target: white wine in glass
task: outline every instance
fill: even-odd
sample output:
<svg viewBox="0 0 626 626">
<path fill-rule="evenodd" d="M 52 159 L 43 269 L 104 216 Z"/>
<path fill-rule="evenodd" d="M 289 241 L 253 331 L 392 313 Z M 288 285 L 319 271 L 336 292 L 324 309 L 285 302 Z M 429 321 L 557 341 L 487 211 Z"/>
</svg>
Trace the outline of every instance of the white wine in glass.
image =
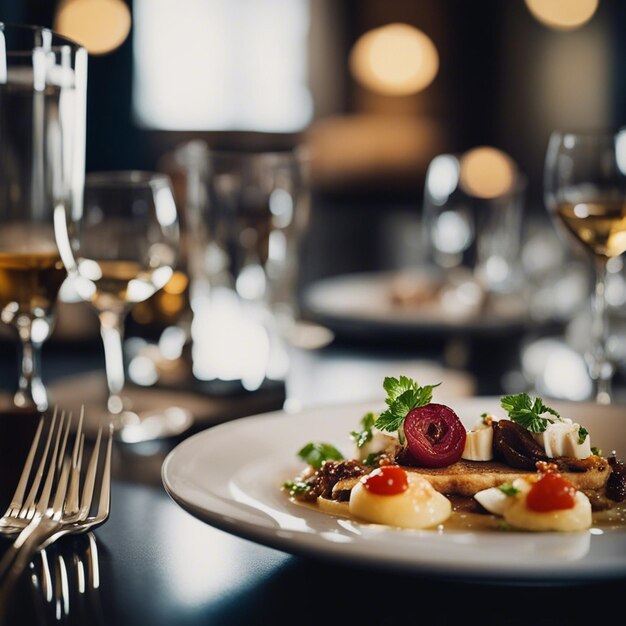
<svg viewBox="0 0 626 626">
<path fill-rule="evenodd" d="M 108 395 L 107 406 L 101 413 L 113 423 L 119 440 L 135 442 L 178 434 L 191 425 L 190 415 L 181 410 L 146 416 L 134 411 L 126 402 L 124 391 L 125 383 L 123 352 L 123 333 L 125 317 L 132 305 L 146 300 L 167 283 L 173 273 L 179 250 L 179 221 L 169 177 L 158 173 L 134 171 L 118 171 L 87 174 L 82 213 L 65 216 L 59 220 L 57 240 L 75 290 L 81 298 L 93 305 L 99 317 L 104 348 Z"/>
<path fill-rule="evenodd" d="M 546 155 L 544 188 L 546 204 L 557 223 L 564 227 L 576 242 L 589 252 L 595 269 L 595 286 L 592 302 L 591 348 L 587 356 L 590 374 L 596 386 L 596 402 L 607 404 L 611 402 L 611 385 L 614 367 L 609 358 L 607 350 L 608 327 L 606 293 L 607 261 L 626 252 L 626 129 L 614 132 L 593 131 L 581 132 L 554 132 L 551 136 Z"/>
<path fill-rule="evenodd" d="M 84 48 L 41 27 L 10 25 L 0 23 L 0 320 L 16 329 L 21 345 L 21 363 L 18 388 L 12 400 L 13 408 L 42 411 L 48 407 L 48 398 L 40 373 L 40 353 L 42 345 L 52 331 L 58 293 L 66 275 L 55 241 L 53 218 L 56 209 L 71 211 L 81 207 L 84 174 L 87 52 Z"/>
</svg>

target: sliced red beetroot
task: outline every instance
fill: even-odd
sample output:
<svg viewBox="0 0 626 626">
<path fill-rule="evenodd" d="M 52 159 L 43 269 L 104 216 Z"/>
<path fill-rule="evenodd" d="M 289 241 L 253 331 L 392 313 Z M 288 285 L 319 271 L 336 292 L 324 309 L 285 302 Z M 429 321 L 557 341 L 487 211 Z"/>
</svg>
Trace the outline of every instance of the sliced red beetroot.
<svg viewBox="0 0 626 626">
<path fill-rule="evenodd" d="M 445 405 L 431 403 L 410 411 L 405 419 L 404 429 L 408 450 L 418 466 L 427 467 L 443 467 L 454 463 L 460 459 L 465 445 L 466 435 L 466 430 L 454 411 Z"/>
</svg>

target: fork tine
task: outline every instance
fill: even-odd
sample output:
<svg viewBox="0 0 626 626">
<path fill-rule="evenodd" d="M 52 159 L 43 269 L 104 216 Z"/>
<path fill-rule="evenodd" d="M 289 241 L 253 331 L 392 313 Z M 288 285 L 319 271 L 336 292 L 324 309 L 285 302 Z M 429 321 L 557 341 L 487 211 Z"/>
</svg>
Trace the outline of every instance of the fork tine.
<svg viewBox="0 0 626 626">
<path fill-rule="evenodd" d="M 65 453 L 72 421 L 72 413 L 70 412 L 65 426 L 62 443 L 57 462 L 56 473 L 60 474 L 53 503 L 53 510 L 57 512 L 57 517 L 61 516 L 63 509 L 63 503 L 67 490 L 70 468 L 70 459 L 66 457 Z"/>
<path fill-rule="evenodd" d="M 93 495 L 100 447 L 102 435 L 102 427 L 100 427 L 97 436 L 92 453 L 90 458 L 84 483 L 79 518 L 84 519 L 90 512 Z"/>
<path fill-rule="evenodd" d="M 66 505 L 66 513 L 73 515 L 79 512 L 79 495 L 80 469 L 82 465 L 82 459 L 84 444 L 84 436 L 82 432 L 84 415 L 84 407 L 81 407 L 79 418 L 72 454 L 71 471 L 71 475 L 67 500 Z"/>
<path fill-rule="evenodd" d="M 60 519 L 63 513 L 63 505 L 67 491 L 68 481 L 70 470 L 70 460 L 65 458 L 57 487 L 55 496 L 52 507 L 54 512 L 53 519 Z"/>
<path fill-rule="evenodd" d="M 101 488 L 98 506 L 97 515 L 98 517 L 107 516 L 110 508 L 110 496 L 111 474 L 111 461 L 113 432 L 113 425 L 109 424 L 109 434 L 107 442 L 107 446 L 104 466 L 103 470 Z"/>
<path fill-rule="evenodd" d="M 50 445 L 53 435 L 55 425 L 57 418 L 57 411 L 55 410 L 52 417 L 50 427 L 40 461 L 37 468 L 35 476 L 32 483 L 26 500 L 19 514 L 19 517 L 24 518 L 28 518 L 32 513 L 33 505 L 35 501 L 43 475 L 48 456 Z"/>
<path fill-rule="evenodd" d="M 65 411 L 62 411 L 61 416 L 56 434 L 55 443 L 48 469 L 48 471 L 44 485 L 35 509 L 36 512 L 42 515 L 46 513 L 50 499 L 54 479 L 56 473 L 57 459 L 60 447 L 61 437 L 64 430 Z"/>
<path fill-rule="evenodd" d="M 63 440 L 57 463 L 57 472 L 60 472 L 62 467 L 65 456 L 65 452 L 69 435 L 70 430 L 72 421 L 72 412 L 69 412 L 69 415 L 63 437 Z"/>
<path fill-rule="evenodd" d="M 34 459 L 39 443 L 44 422 L 43 414 L 40 418 L 38 426 L 19 480 L 18 485 L 5 515 L 10 516 L 17 514 L 22 507 L 28 481 L 32 468 Z M 55 407 L 55 415 L 57 410 Z"/>
</svg>

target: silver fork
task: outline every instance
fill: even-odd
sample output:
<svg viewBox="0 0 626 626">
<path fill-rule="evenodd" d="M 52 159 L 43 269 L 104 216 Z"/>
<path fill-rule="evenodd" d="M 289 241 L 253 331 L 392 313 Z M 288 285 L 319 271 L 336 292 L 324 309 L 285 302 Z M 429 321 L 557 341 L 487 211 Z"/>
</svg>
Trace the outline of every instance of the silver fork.
<svg viewBox="0 0 626 626">
<path fill-rule="evenodd" d="M 33 467 L 45 421 L 43 414 L 40 419 L 16 489 L 8 508 L 0 520 L 0 533 L 9 536 L 15 535 L 30 523 L 35 513 L 36 499 L 47 462 L 52 451 L 50 447 L 55 431 L 55 426 L 59 410 L 55 408 L 41 457 L 35 469 Z M 72 469 L 77 470 L 80 464 L 79 453 L 79 447 L 83 440 L 81 435 L 83 415 L 81 411 L 72 458 Z M 61 453 L 58 460 L 57 472 L 61 465 L 67 441 L 71 419 L 70 414 L 63 439 Z M 75 471 L 72 476 L 73 485 L 70 486 L 70 493 L 75 495 L 78 487 L 78 471 Z M 64 411 L 61 416 L 61 425 L 65 418 Z M 30 488 L 27 495 L 26 491 L 30 483 Z M 62 429 L 58 428 L 59 435 Z"/>
<path fill-rule="evenodd" d="M 33 475 L 33 463 L 43 426 L 43 419 L 39 424 L 12 502 L 2 519 L 2 533 L 17 537 L 0 562 L 0 581 L 9 576 L 14 580 L 21 573 L 34 553 L 66 534 L 85 532 L 104 522 L 108 517 L 110 509 L 110 481 L 112 438 L 112 427 L 109 428 L 104 464 L 98 489 L 95 489 L 102 434 L 100 429 L 88 464 L 81 494 L 79 485 L 84 446 L 84 436 L 82 432 L 82 411 L 71 456 L 65 454 L 71 423 L 71 416 L 66 421 L 63 412 L 56 425 L 58 415 L 54 413 L 40 462 Z M 39 490 L 46 465 L 48 469 L 43 487 Z M 97 510 L 90 516 L 91 510 L 97 499 Z M 26 489 L 30 481 L 30 488 L 25 500 Z"/>
</svg>

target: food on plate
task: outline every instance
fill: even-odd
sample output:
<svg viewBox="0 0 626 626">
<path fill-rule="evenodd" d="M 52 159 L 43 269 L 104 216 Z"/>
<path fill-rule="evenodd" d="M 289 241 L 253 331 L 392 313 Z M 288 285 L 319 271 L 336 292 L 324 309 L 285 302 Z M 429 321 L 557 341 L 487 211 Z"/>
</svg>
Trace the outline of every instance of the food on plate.
<svg viewBox="0 0 626 626">
<path fill-rule="evenodd" d="M 407 450 L 412 458 L 419 464 L 426 467 L 444 467 L 459 460 L 463 452 L 466 440 L 466 431 L 455 412 L 447 406 L 440 404 L 431 403 L 412 409 L 406 416 L 403 429 L 407 444 Z"/>
<path fill-rule="evenodd" d="M 484 413 L 475 427 L 467 431 L 465 443 L 461 458 L 470 461 L 490 461 L 493 457 L 493 425 L 494 416 Z"/>
<path fill-rule="evenodd" d="M 390 465 L 380 467 L 360 478 L 351 491 L 349 502 L 349 512 L 356 518 L 375 523 L 418 529 L 434 526 L 444 521 L 450 516 L 452 509 L 450 501 L 443 495 L 435 490 L 427 480 L 407 472 L 399 466 Z"/>
<path fill-rule="evenodd" d="M 297 502 L 314 504 L 325 512 L 351 516 L 359 520 L 407 528 L 429 528 L 449 523 L 470 513 L 502 518 L 508 528 L 540 531 L 571 531 L 592 526 L 592 512 L 619 508 L 619 503 L 626 502 L 626 467 L 614 455 L 607 458 L 592 445 L 591 436 L 583 426 L 564 417 L 542 401 L 525 393 L 501 397 L 502 415 L 483 414 L 472 428 L 467 430 L 452 407 L 432 402 L 435 385 L 420 385 L 408 377 L 385 378 L 386 408 L 379 414 L 367 413 L 350 436 L 354 446 L 353 453 L 345 453 L 330 443 L 308 443 L 297 453 L 307 466 L 294 480 L 283 484 L 283 489 Z"/>
<path fill-rule="evenodd" d="M 501 515 L 512 527 L 525 530 L 546 531 L 571 531 L 584 530 L 592 525 L 592 509 L 590 501 L 585 494 L 578 490 L 565 478 L 559 473 L 555 465 L 547 463 L 539 466 L 539 475 L 517 479 L 513 482 L 479 492 L 474 497 L 487 510 L 497 515 Z"/>
</svg>

